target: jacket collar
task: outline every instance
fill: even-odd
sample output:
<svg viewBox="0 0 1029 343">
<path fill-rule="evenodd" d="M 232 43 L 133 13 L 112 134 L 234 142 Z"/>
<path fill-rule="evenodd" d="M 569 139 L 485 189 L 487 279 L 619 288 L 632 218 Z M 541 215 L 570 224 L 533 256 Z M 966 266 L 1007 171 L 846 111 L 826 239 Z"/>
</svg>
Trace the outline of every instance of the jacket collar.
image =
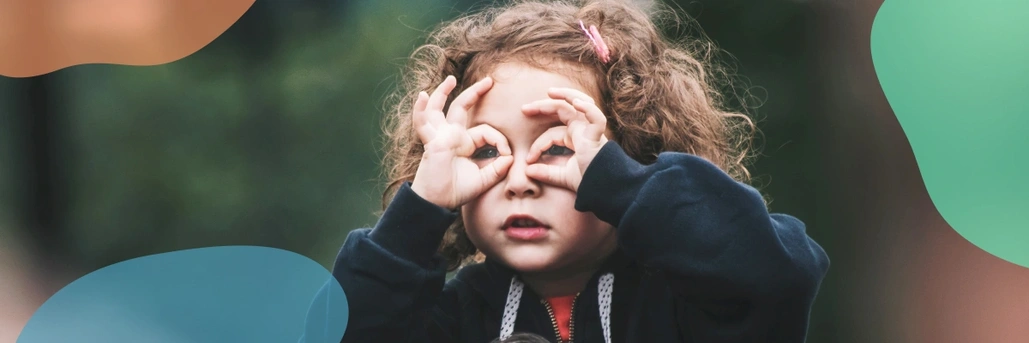
<svg viewBox="0 0 1029 343">
<path fill-rule="evenodd" d="M 516 271 L 498 261 L 488 258 L 477 267 L 483 268 L 485 272 L 477 273 L 470 273 L 471 279 L 467 281 L 473 289 L 481 295 L 489 307 L 498 311 L 502 311 L 505 305 L 512 277 L 518 275 Z M 600 276 L 606 273 L 612 272 L 616 275 L 626 271 L 634 269 L 635 262 L 621 249 L 616 249 L 605 261 L 600 268 L 596 271 L 587 284 L 584 292 L 591 291 L 596 288 Z M 528 287 L 525 292 L 533 292 Z"/>
</svg>

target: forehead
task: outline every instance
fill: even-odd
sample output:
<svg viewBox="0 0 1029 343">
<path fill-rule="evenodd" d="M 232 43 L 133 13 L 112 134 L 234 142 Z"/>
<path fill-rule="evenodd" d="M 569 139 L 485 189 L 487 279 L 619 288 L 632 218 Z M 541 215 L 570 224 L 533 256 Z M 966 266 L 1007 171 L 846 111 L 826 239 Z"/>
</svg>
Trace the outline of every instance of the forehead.
<svg viewBox="0 0 1029 343">
<path fill-rule="evenodd" d="M 592 87 L 584 87 L 584 83 L 565 76 L 566 72 L 557 73 L 542 70 L 520 63 L 505 63 L 497 66 L 490 75 L 494 81 L 493 87 L 481 99 L 470 115 L 472 120 L 472 125 L 489 124 L 511 138 L 512 134 L 521 133 L 537 135 L 550 128 L 562 124 L 555 116 L 526 116 L 521 111 L 522 106 L 534 101 L 548 99 L 548 89 L 554 87 L 574 88 L 595 97 Z M 567 69 L 569 73 L 575 71 Z"/>
</svg>

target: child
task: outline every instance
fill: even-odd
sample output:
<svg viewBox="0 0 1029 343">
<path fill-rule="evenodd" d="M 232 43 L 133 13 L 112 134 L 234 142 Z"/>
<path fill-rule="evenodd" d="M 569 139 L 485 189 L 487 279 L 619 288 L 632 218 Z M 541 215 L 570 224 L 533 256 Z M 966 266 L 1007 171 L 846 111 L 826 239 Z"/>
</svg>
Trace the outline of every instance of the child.
<svg viewBox="0 0 1029 343">
<path fill-rule="evenodd" d="M 751 124 L 745 116 L 723 110 L 713 86 L 713 72 L 693 53 L 663 40 L 645 13 L 624 2 L 573 3 L 541 0 L 517 2 L 458 19 L 434 32 L 430 43 L 417 50 L 388 127 L 387 169 L 390 179 L 381 220 L 371 229 L 353 230 L 343 245 L 332 271 L 346 293 L 350 309 L 344 342 L 484 342 L 507 339 L 515 332 L 532 333 L 563 342 L 804 342 L 811 305 L 830 263 L 823 249 L 806 235 L 804 224 L 791 216 L 769 213 L 760 193 L 747 185 L 739 134 Z M 447 272 L 457 270 L 456 278 L 446 281 Z"/>
</svg>

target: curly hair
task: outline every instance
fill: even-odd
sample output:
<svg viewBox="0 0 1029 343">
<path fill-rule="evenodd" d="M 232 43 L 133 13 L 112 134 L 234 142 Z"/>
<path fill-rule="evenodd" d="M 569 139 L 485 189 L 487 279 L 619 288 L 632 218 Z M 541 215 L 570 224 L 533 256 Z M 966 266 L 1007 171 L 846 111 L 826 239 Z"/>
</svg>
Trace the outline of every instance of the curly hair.
<svg viewBox="0 0 1029 343">
<path fill-rule="evenodd" d="M 412 127 L 410 107 L 420 90 L 430 92 L 450 74 L 457 78 L 458 86 L 447 101 L 447 105 L 464 89 L 503 62 L 520 62 L 539 69 L 554 71 L 555 62 L 576 67 L 580 75 L 566 75 L 575 78 L 587 78 L 598 86 L 601 96 L 598 100 L 607 117 L 612 137 L 631 157 L 643 164 L 653 163 L 660 152 L 671 151 L 693 154 L 710 161 L 741 182 L 750 182 L 750 176 L 746 164 L 750 157 L 752 138 L 757 128 L 747 114 L 727 110 L 727 102 L 720 89 L 731 85 L 727 69 L 715 62 L 720 51 L 704 36 L 673 40 L 664 37 L 656 24 L 664 18 L 678 24 L 682 18 L 673 11 L 654 11 L 650 14 L 626 1 L 589 1 L 518 0 L 479 11 L 444 24 L 430 34 L 427 43 L 413 51 L 398 87 L 387 101 L 388 112 L 383 125 L 385 141 L 384 171 L 388 180 L 381 204 L 385 210 L 399 186 L 413 180 L 424 150 Z M 480 259 L 459 218 L 448 230 L 439 249 L 452 271 L 471 261 Z M 579 20 L 598 27 L 611 52 L 608 63 L 602 62 L 580 28 Z"/>
</svg>

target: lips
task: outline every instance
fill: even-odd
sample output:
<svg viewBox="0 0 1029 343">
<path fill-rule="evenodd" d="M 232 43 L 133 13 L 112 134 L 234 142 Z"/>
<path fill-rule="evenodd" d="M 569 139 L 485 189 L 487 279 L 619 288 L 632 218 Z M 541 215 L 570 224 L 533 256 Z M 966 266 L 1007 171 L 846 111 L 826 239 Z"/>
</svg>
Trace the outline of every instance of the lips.
<svg viewBox="0 0 1029 343">
<path fill-rule="evenodd" d="M 504 226 L 501 228 L 508 239 L 521 242 L 538 242 L 546 239 L 552 229 L 538 219 L 526 214 L 515 214 L 507 217 L 507 220 L 504 220 Z"/>
<path fill-rule="evenodd" d="M 526 215 L 511 215 L 504 223 L 502 229 L 506 236 L 513 241 L 526 242 L 537 242 L 545 240 L 549 234 L 549 226 L 534 217 Z"/>
<path fill-rule="evenodd" d="M 521 229 L 534 228 L 538 228 L 549 229 L 550 227 L 541 221 L 531 216 L 527 215 L 512 215 L 507 218 L 502 227 L 502 230 L 507 230 L 513 228 Z"/>
</svg>

